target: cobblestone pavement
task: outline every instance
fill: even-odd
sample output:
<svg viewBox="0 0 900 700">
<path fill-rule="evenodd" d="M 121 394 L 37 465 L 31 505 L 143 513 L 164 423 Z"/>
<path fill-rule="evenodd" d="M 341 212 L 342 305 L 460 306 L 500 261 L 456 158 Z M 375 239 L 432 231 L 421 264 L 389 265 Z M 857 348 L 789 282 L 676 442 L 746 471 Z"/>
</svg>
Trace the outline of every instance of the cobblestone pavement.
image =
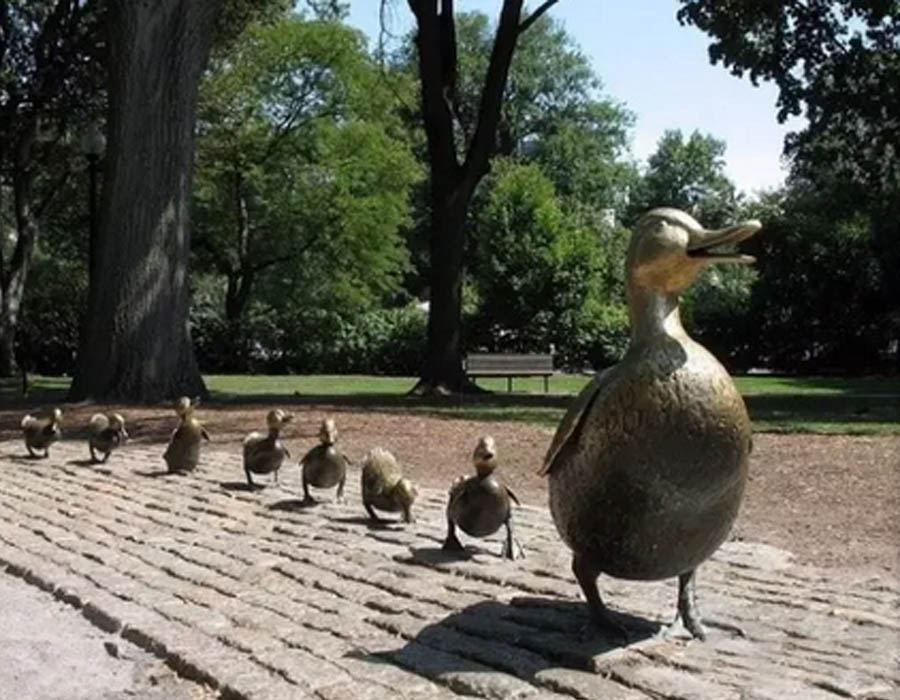
<svg viewBox="0 0 900 700">
<path fill-rule="evenodd" d="M 158 655 L 184 676 L 218 689 L 223 698 L 318 698 L 322 700 L 401 698 L 659 699 L 830 700 L 837 698 L 900 699 L 900 582 L 871 572 L 814 569 L 793 564 L 788 553 L 764 546 L 730 541 L 700 571 L 697 594 L 711 634 L 705 643 L 654 633 L 674 613 L 675 582 L 637 583 L 601 578 L 601 589 L 609 605 L 622 613 L 633 641 L 624 647 L 598 637 L 581 640 L 586 613 L 569 566 L 569 552 L 559 540 L 545 508 L 522 507 L 516 514 L 527 558 L 510 564 L 498 558 L 502 540 L 465 540 L 473 556 L 459 561 L 442 556 L 444 492 L 422 492 L 413 525 L 369 523 L 360 504 L 357 470 L 349 474 L 346 505 L 321 492 L 318 506 L 299 507 L 300 472 L 292 463 L 282 470 L 281 485 L 251 492 L 244 489 L 239 450 L 204 452 L 199 470 L 190 476 L 164 475 L 159 446 L 129 446 L 102 465 L 84 464 L 85 444 L 69 441 L 52 447 L 50 459 L 30 460 L 19 442 L 0 443 L 0 567 L 79 609 L 91 622 Z"/>
</svg>

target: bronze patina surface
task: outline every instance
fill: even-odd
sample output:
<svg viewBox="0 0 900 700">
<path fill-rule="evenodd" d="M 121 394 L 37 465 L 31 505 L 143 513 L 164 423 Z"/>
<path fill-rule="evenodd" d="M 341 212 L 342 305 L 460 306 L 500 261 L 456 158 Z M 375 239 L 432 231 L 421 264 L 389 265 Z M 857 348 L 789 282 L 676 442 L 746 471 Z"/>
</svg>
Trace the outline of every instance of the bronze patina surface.
<svg viewBox="0 0 900 700">
<path fill-rule="evenodd" d="M 497 467 L 495 441 L 490 435 L 480 438 L 473 453 L 473 460 L 476 476 L 458 478 L 450 488 L 447 509 L 447 521 L 448 531 L 443 547 L 444 551 L 457 552 L 465 551 L 454 530 L 457 526 L 466 533 L 475 537 L 486 537 L 499 530 L 501 526 L 506 526 L 506 538 L 501 556 L 515 560 L 517 547 L 521 553 L 521 547 L 515 538 L 512 521 L 512 502 L 519 503 L 514 493 L 499 480 L 495 471 Z"/>
<path fill-rule="evenodd" d="M 62 410 L 55 407 L 48 418 L 40 418 L 29 415 L 24 416 L 21 423 L 26 448 L 32 457 L 38 456 L 34 450 L 43 450 L 45 458 L 49 456 L 49 446 L 61 438 L 62 434 L 61 428 Z"/>
<path fill-rule="evenodd" d="M 89 422 L 89 436 L 88 440 L 91 459 L 95 462 L 106 462 L 111 452 L 125 442 L 129 437 L 125 427 L 125 419 L 121 414 L 117 413 L 104 414 L 98 413 L 92 416 Z M 96 456 L 98 452 L 104 455 L 101 459 Z"/>
<path fill-rule="evenodd" d="M 337 485 L 336 500 L 341 501 L 343 497 L 344 486 L 346 479 L 346 470 L 349 460 L 335 448 L 338 432 L 334 419 L 328 418 L 322 421 L 319 434 L 320 444 L 313 448 L 301 459 L 302 479 L 305 502 L 311 503 L 315 502 L 309 492 L 309 485 L 318 488 L 331 488 Z"/>
<path fill-rule="evenodd" d="M 243 441 L 243 464 L 248 486 L 253 487 L 251 473 L 260 474 L 274 473 L 274 482 L 278 482 L 278 472 L 285 457 L 290 457 L 289 451 L 280 438 L 280 432 L 283 426 L 293 419 L 293 415 L 280 409 L 275 409 L 268 412 L 266 420 L 268 432 L 264 434 L 255 431 L 250 433 Z"/>
<path fill-rule="evenodd" d="M 198 419 L 194 415 L 194 406 L 188 397 L 180 397 L 176 403 L 175 410 L 180 419 L 180 424 L 173 433 L 163 456 L 170 472 L 182 472 L 194 470 L 199 462 L 201 442 L 203 440 L 209 441 L 209 435 Z"/>
<path fill-rule="evenodd" d="M 746 479 L 752 432 L 744 403 L 725 368 L 705 349 L 686 334 L 679 317 L 679 295 L 709 263 L 753 263 L 749 256 L 712 251 L 720 245 L 738 243 L 761 228 L 755 220 L 720 230 L 704 230 L 692 217 L 676 209 L 651 210 L 640 219 L 631 238 L 626 264 L 631 343 L 622 362 L 598 374 L 573 403 L 557 430 L 545 461 L 544 472 L 548 474 L 550 509 L 559 533 L 573 551 L 573 570 L 587 598 L 593 622 L 601 627 L 618 628 L 602 603 L 595 580 L 601 572 L 620 578 L 648 580 L 679 576 L 678 612 L 688 630 L 697 638 L 705 635 L 693 597 L 694 571 L 726 538 L 737 515 Z"/>
<path fill-rule="evenodd" d="M 371 518 L 376 521 L 380 520 L 374 509 L 390 512 L 402 512 L 404 521 L 408 523 L 415 522 L 411 509 L 417 495 L 417 490 L 410 480 L 403 477 L 402 469 L 392 453 L 382 448 L 373 448 L 366 456 L 363 462 L 361 478 L 361 494 L 364 507 Z"/>
</svg>

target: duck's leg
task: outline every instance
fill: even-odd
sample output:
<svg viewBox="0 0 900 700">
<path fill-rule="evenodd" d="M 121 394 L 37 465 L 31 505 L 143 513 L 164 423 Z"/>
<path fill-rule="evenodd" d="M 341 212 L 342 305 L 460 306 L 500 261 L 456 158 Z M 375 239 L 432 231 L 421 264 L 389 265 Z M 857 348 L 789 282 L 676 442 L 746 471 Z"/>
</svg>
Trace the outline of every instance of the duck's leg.
<svg viewBox="0 0 900 700">
<path fill-rule="evenodd" d="M 405 523 L 414 523 L 415 519 L 412 514 L 411 507 L 407 505 L 403 507 L 403 519 Z"/>
<path fill-rule="evenodd" d="M 624 627 L 615 620 L 603 602 L 598 589 L 596 581 L 601 572 L 599 568 L 576 553 L 573 557 L 572 570 L 584 594 L 588 605 L 591 625 L 602 632 L 621 638 L 626 644 L 628 640 L 628 634 Z"/>
<path fill-rule="evenodd" d="M 251 472 L 245 464 L 244 469 L 248 485 L 248 488 L 252 490 L 255 486 L 251 476 Z"/>
<path fill-rule="evenodd" d="M 26 443 L 26 448 L 28 452 L 30 457 L 35 458 L 40 457 L 33 450 L 31 446 Z"/>
<path fill-rule="evenodd" d="M 336 503 L 343 503 L 344 499 L 343 497 L 346 478 L 346 475 L 341 478 L 337 488 L 336 499 Z"/>
<path fill-rule="evenodd" d="M 676 622 L 679 616 L 685 627 L 695 639 L 705 640 L 706 634 L 697 605 L 695 595 L 695 577 L 696 569 L 679 575 L 679 585 Z"/>
<path fill-rule="evenodd" d="M 442 550 L 448 552 L 465 552 L 465 550 L 458 538 L 455 531 L 455 523 L 448 517 L 447 521 L 448 529 L 445 540 L 442 546 Z"/>
<path fill-rule="evenodd" d="M 111 449 L 110 451 L 105 452 L 103 457 L 101 461 L 102 463 L 106 463 L 111 453 Z"/>
<path fill-rule="evenodd" d="M 48 458 L 49 456 L 49 447 L 45 447 L 44 450 L 44 458 Z"/>
<path fill-rule="evenodd" d="M 513 530 L 511 514 L 505 523 L 506 529 L 506 539 L 501 553 L 501 557 L 513 560 L 517 558 L 524 558 L 524 549 L 515 536 Z M 518 557 L 515 552 L 518 550 Z"/>
<path fill-rule="evenodd" d="M 312 497 L 309 492 L 309 488 L 305 468 L 302 475 L 302 484 L 304 496 L 303 503 L 308 505 L 316 502 Z"/>
<path fill-rule="evenodd" d="M 96 455 L 94 446 L 90 444 L 89 443 L 89 448 L 91 459 L 91 461 L 95 463 L 99 461 Z"/>
<path fill-rule="evenodd" d="M 381 522 L 382 520 L 376 513 L 373 508 L 371 504 L 367 502 L 364 502 L 364 506 L 371 519 L 375 522 Z"/>
</svg>

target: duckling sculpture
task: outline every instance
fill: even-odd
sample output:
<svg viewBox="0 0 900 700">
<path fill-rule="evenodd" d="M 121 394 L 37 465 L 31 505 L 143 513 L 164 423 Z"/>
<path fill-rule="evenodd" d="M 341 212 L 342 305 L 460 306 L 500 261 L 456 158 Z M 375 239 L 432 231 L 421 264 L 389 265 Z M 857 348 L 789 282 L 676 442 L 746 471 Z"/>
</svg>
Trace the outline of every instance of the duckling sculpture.
<svg viewBox="0 0 900 700">
<path fill-rule="evenodd" d="M 274 481 L 278 483 L 278 472 L 285 457 L 291 458 L 289 452 L 279 436 L 280 430 L 284 425 L 292 420 L 293 415 L 279 409 L 269 411 L 266 420 L 268 431 L 267 435 L 255 431 L 250 433 L 243 441 L 243 464 L 248 484 L 252 488 L 254 484 L 250 473 L 261 474 L 274 473 Z"/>
<path fill-rule="evenodd" d="M 302 480 L 305 503 L 315 503 L 309 492 L 309 485 L 318 488 L 330 488 L 337 486 L 336 501 L 341 502 L 343 498 L 343 494 L 346 477 L 346 470 L 349 460 L 335 449 L 335 444 L 338 434 L 334 420 L 329 418 L 322 421 L 319 434 L 320 444 L 313 448 L 301 459 L 300 464 L 302 471 Z"/>
<path fill-rule="evenodd" d="M 24 416 L 21 422 L 26 449 L 31 457 L 38 457 L 34 450 L 44 450 L 44 458 L 49 457 L 49 446 L 60 439 L 62 435 L 61 427 L 62 411 L 58 408 L 54 408 L 48 418 L 39 418 L 29 414 Z"/>
<path fill-rule="evenodd" d="M 106 462 L 111 452 L 122 444 L 129 437 L 125 427 L 125 421 L 123 415 L 116 413 L 105 414 L 97 413 L 92 416 L 89 422 L 89 436 L 88 441 L 91 458 L 94 462 Z M 97 452 L 103 453 L 102 459 L 98 459 Z"/>
<path fill-rule="evenodd" d="M 631 329 L 630 346 L 621 362 L 597 375 L 573 402 L 553 438 L 541 473 L 548 474 L 551 515 L 562 538 L 573 551 L 573 572 L 586 598 L 593 625 L 624 635 L 602 602 L 595 579 L 602 573 L 625 579 L 648 581 L 678 576 L 677 616 L 696 639 L 706 637 L 694 596 L 696 568 L 725 540 L 737 515 L 747 476 L 752 428 L 742 399 L 727 372 L 709 352 L 686 334 L 679 317 L 679 296 L 709 264 L 755 262 L 750 256 L 715 251 L 718 246 L 740 242 L 762 228 L 756 220 L 719 230 L 706 230 L 691 216 L 669 207 L 650 211 L 638 221 L 630 242 L 626 262 L 626 287 Z"/>
<path fill-rule="evenodd" d="M 451 487 L 446 513 L 448 530 L 442 549 L 449 552 L 461 552 L 465 551 L 455 532 L 456 525 L 470 536 L 483 537 L 491 535 L 505 525 L 506 537 L 501 556 L 512 560 L 516 558 L 516 547 L 522 554 L 522 549 L 514 535 L 512 520 L 512 503 L 520 504 L 513 492 L 500 482 L 495 473 L 497 467 L 495 442 L 492 437 L 486 436 L 479 439 L 473 454 L 473 460 L 476 476 L 458 478 Z"/>
<path fill-rule="evenodd" d="M 180 424 L 173 433 L 163 456 L 166 462 L 170 473 L 191 471 L 196 468 L 199 461 L 201 440 L 209 441 L 210 437 L 204 427 L 194 416 L 194 406 L 188 397 L 180 397 L 175 404 L 175 411 L 180 419 Z"/>
<path fill-rule="evenodd" d="M 409 523 L 415 522 L 411 509 L 417 495 L 417 490 L 410 480 L 403 477 L 402 470 L 393 454 L 384 448 L 374 448 L 365 457 L 362 468 L 361 491 L 363 504 L 370 517 L 377 522 L 381 520 L 374 509 L 390 512 L 402 511 L 404 522 Z"/>
</svg>

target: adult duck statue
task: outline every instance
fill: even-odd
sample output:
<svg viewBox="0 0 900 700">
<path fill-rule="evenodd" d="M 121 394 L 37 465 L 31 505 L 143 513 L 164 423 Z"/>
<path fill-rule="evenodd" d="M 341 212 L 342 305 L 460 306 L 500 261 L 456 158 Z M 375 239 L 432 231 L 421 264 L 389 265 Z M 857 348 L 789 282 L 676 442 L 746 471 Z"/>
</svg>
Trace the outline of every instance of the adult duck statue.
<svg viewBox="0 0 900 700">
<path fill-rule="evenodd" d="M 623 579 L 650 580 L 678 577 L 677 617 L 694 638 L 706 638 L 695 600 L 695 571 L 726 539 L 736 517 L 746 482 L 752 432 L 745 405 L 728 373 L 709 351 L 688 336 L 679 317 L 679 295 L 711 264 L 755 262 L 751 256 L 718 250 L 720 246 L 731 246 L 755 234 L 762 226 L 756 220 L 717 230 L 705 230 L 692 216 L 673 208 L 657 208 L 646 213 L 635 226 L 626 257 L 626 291 L 631 330 L 629 349 L 619 363 L 597 374 L 572 404 L 556 431 L 541 471 L 549 477 L 549 506 L 558 531 L 573 553 L 572 570 L 586 598 L 593 627 L 628 638 L 625 630 L 604 605 L 596 583 L 600 573 Z"/>
</svg>

